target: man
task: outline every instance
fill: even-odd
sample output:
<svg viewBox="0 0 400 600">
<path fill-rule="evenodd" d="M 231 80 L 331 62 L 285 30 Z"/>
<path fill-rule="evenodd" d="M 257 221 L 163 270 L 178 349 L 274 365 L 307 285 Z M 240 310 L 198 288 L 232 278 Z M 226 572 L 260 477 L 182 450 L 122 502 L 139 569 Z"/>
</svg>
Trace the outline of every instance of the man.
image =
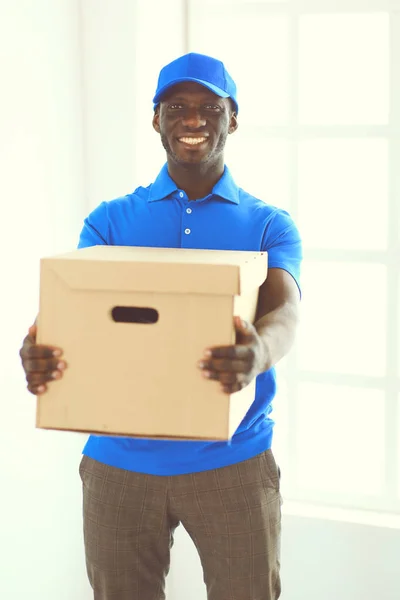
<svg viewBox="0 0 400 600">
<path fill-rule="evenodd" d="M 88 574 L 96 600 L 159 600 L 165 598 L 164 587 L 174 530 L 181 522 L 195 543 L 201 559 L 209 600 L 276 600 L 280 595 L 279 559 L 280 517 L 279 471 L 270 450 L 273 424 L 269 416 L 276 386 L 274 366 L 291 348 L 298 319 L 299 291 L 298 285 L 301 245 L 297 229 L 287 213 L 266 204 L 238 188 L 224 162 L 224 148 L 228 136 L 236 131 L 238 108 L 235 84 L 220 60 L 192 53 L 177 59 L 161 70 L 154 102 L 153 128 L 159 133 L 167 155 L 167 162 L 153 184 L 121 198 L 100 204 L 84 222 L 79 248 L 100 244 L 233 250 L 268 251 L 269 275 L 260 292 L 255 325 L 235 319 L 237 338 L 235 346 L 206 349 L 198 364 L 201 374 L 228 394 L 240 390 L 257 377 L 254 403 L 230 442 L 171 441 L 91 436 L 85 447 L 80 469 L 83 485 L 85 549 Z M 33 325 L 23 345 L 21 355 L 30 391 L 35 394 L 45 393 L 50 381 L 60 379 L 67 364 L 61 357 L 63 350 L 35 345 L 36 329 Z M 260 120 L 263 106 L 259 100 Z"/>
</svg>

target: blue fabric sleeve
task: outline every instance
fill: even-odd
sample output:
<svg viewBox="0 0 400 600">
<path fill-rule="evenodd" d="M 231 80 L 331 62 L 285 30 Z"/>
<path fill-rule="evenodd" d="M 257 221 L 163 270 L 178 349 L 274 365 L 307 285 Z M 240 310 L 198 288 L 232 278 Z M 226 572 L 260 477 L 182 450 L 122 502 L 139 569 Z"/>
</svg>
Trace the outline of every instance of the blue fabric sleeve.
<svg viewBox="0 0 400 600">
<path fill-rule="evenodd" d="M 268 264 L 269 268 L 280 268 L 287 271 L 295 279 L 300 291 L 300 267 L 303 256 L 302 248 L 302 244 L 299 232 L 291 216 L 285 210 L 277 209 L 273 214 L 266 228 L 263 241 L 262 250 L 268 252 Z"/>
<path fill-rule="evenodd" d="M 109 225 L 108 220 L 108 207 L 106 202 L 102 202 L 96 209 L 91 212 L 89 216 L 85 219 L 83 228 L 81 232 L 78 245 L 78 249 L 99 245 L 107 245 L 109 237 L 108 234 Z"/>
</svg>

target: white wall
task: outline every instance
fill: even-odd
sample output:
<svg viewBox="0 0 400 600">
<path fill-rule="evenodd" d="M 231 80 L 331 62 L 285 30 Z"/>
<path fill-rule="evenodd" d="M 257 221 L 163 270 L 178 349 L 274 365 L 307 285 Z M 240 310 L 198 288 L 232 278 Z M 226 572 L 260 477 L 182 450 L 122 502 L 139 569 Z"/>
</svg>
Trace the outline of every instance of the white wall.
<svg viewBox="0 0 400 600">
<path fill-rule="evenodd" d="M 284 589 L 283 600 L 367 600 L 398 600 L 400 586 L 398 560 L 400 548 L 400 535 L 398 529 L 387 528 L 293 516 L 286 516 L 284 520 L 282 577 Z"/>
<path fill-rule="evenodd" d="M 135 95 L 136 105 L 134 139 L 135 137 L 135 146 L 134 172 L 136 184 L 145 186 L 152 182 L 165 161 L 165 153 L 160 142 L 159 136 L 152 128 L 153 106 L 151 101 L 154 96 L 159 71 L 166 64 L 173 60 L 186 51 L 184 44 L 184 0 L 173 0 L 169 2 L 162 0 L 136 0 L 136 45 L 137 49 L 135 67 L 136 78 Z"/>
<path fill-rule="evenodd" d="M 92 209 L 101 202 L 130 192 L 139 185 L 147 185 L 153 181 L 165 161 L 165 154 L 158 137 L 152 128 L 153 105 L 151 101 L 155 92 L 158 73 L 162 66 L 183 53 L 183 1 L 177 0 L 171 2 L 140 0 L 81 0 L 84 119 L 84 128 L 87 164 L 86 173 L 89 205 Z"/>
<path fill-rule="evenodd" d="M 282 600 L 364 600 L 399 600 L 399 566 L 400 538 L 398 529 L 370 526 L 366 525 L 284 515 L 283 520 L 282 551 Z M 173 560 L 170 579 L 171 600 L 207 600 L 199 559 L 191 541 L 183 530 L 178 529 L 172 555 Z"/>
<path fill-rule="evenodd" d="M 38 265 L 40 256 L 69 249 L 75 245 L 85 207 L 80 74 L 80 52 L 78 2 L 73 0 L 0 1 L 0 194 L 2 229 L 0 239 L 1 259 L 1 290 L 0 401 L 1 405 L 0 436 L 0 538 L 0 596 L 8 600 L 85 599 L 90 598 L 86 581 L 81 540 L 80 492 L 76 470 L 83 441 L 81 437 L 36 431 L 34 427 L 35 399 L 26 392 L 18 355 L 20 343 L 36 315 L 38 300 Z"/>
<path fill-rule="evenodd" d="M 2 316 L 0 355 L 0 403 L 2 418 L 0 422 L 0 596 L 12 600 L 88 599 L 93 597 L 86 578 L 81 528 L 81 493 L 77 469 L 86 436 L 34 430 L 35 400 L 26 390 L 18 354 L 21 342 L 37 313 L 40 257 L 75 248 L 84 215 L 101 201 L 129 192 L 139 183 L 149 183 L 165 160 L 157 136 L 151 127 L 151 98 L 155 89 L 157 72 L 165 59 L 173 58 L 182 52 L 181 1 L 169 6 L 159 1 L 156 14 L 146 2 L 138 2 L 139 24 L 136 15 L 136 3 L 132 0 L 34 0 L 0 0 L 0 203 L 3 219 L 0 239 L 1 283 L 0 307 Z M 167 13 L 174 23 L 175 35 L 171 42 L 163 28 Z"/>
<path fill-rule="evenodd" d="M 136 2 L 131 0 L 102 1 L 96 0 L 80 0 L 81 10 L 82 74 L 84 127 L 87 194 L 90 210 L 103 201 L 125 194 L 133 190 L 135 141 L 136 87 L 135 64 L 137 55 L 136 42 Z"/>
<path fill-rule="evenodd" d="M 2 285 L 0 299 L 2 319 L 0 354 L 0 479 L 0 595 L 8 600 L 90 599 L 92 595 L 86 580 L 81 530 L 81 497 L 77 469 L 85 436 L 34 430 L 34 399 L 26 392 L 18 357 L 20 343 L 37 310 L 39 256 L 74 248 L 84 215 L 102 200 L 129 192 L 137 185 L 151 182 L 165 158 L 157 136 L 151 129 L 151 100 L 159 67 L 185 50 L 181 1 L 117 0 L 0 0 L 0 70 L 2 77 L 0 100 L 0 204 L 4 221 L 0 238 Z M 400 547 L 399 530 L 285 515 L 282 558 L 283 568 L 284 600 L 376 600 L 393 600 L 398 597 L 399 582 L 397 563 Z M 177 532 L 168 587 L 170 600 L 206 600 L 198 558 L 188 536 L 180 528 Z"/>
</svg>

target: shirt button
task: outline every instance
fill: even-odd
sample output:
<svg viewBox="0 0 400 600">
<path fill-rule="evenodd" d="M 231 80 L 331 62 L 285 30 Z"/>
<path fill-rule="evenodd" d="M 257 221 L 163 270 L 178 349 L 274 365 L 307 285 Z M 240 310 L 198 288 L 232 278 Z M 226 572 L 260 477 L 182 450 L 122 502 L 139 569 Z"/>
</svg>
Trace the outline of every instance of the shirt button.
<svg viewBox="0 0 400 600">
<path fill-rule="evenodd" d="M 183 192 L 180 192 L 179 194 L 180 198 L 183 198 L 184 196 Z"/>
<path fill-rule="evenodd" d="M 185 234 L 188 235 L 192 232 L 191 231 L 188 227 L 186 230 L 185 228 Z"/>
<path fill-rule="evenodd" d="M 191 214 L 192 213 L 192 209 L 191 208 L 187 208 L 186 211 L 187 214 Z"/>
</svg>

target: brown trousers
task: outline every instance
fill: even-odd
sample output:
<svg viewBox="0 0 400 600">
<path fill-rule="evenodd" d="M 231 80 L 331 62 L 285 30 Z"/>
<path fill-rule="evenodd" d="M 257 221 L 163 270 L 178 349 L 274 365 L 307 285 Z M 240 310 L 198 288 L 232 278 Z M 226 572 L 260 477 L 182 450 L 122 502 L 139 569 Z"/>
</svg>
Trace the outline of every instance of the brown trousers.
<svg viewBox="0 0 400 600">
<path fill-rule="evenodd" d="M 281 516 L 281 500 L 279 488 L 279 471 L 272 454 L 269 450 L 251 459 L 228 467 L 187 475 L 165 476 L 146 475 L 107 466 L 84 456 L 80 468 L 83 490 L 84 535 L 87 569 L 95 600 L 163 600 L 174 530 L 181 523 L 190 535 L 198 551 L 202 564 L 208 600 L 277 600 L 280 595 L 279 559 Z"/>
</svg>

